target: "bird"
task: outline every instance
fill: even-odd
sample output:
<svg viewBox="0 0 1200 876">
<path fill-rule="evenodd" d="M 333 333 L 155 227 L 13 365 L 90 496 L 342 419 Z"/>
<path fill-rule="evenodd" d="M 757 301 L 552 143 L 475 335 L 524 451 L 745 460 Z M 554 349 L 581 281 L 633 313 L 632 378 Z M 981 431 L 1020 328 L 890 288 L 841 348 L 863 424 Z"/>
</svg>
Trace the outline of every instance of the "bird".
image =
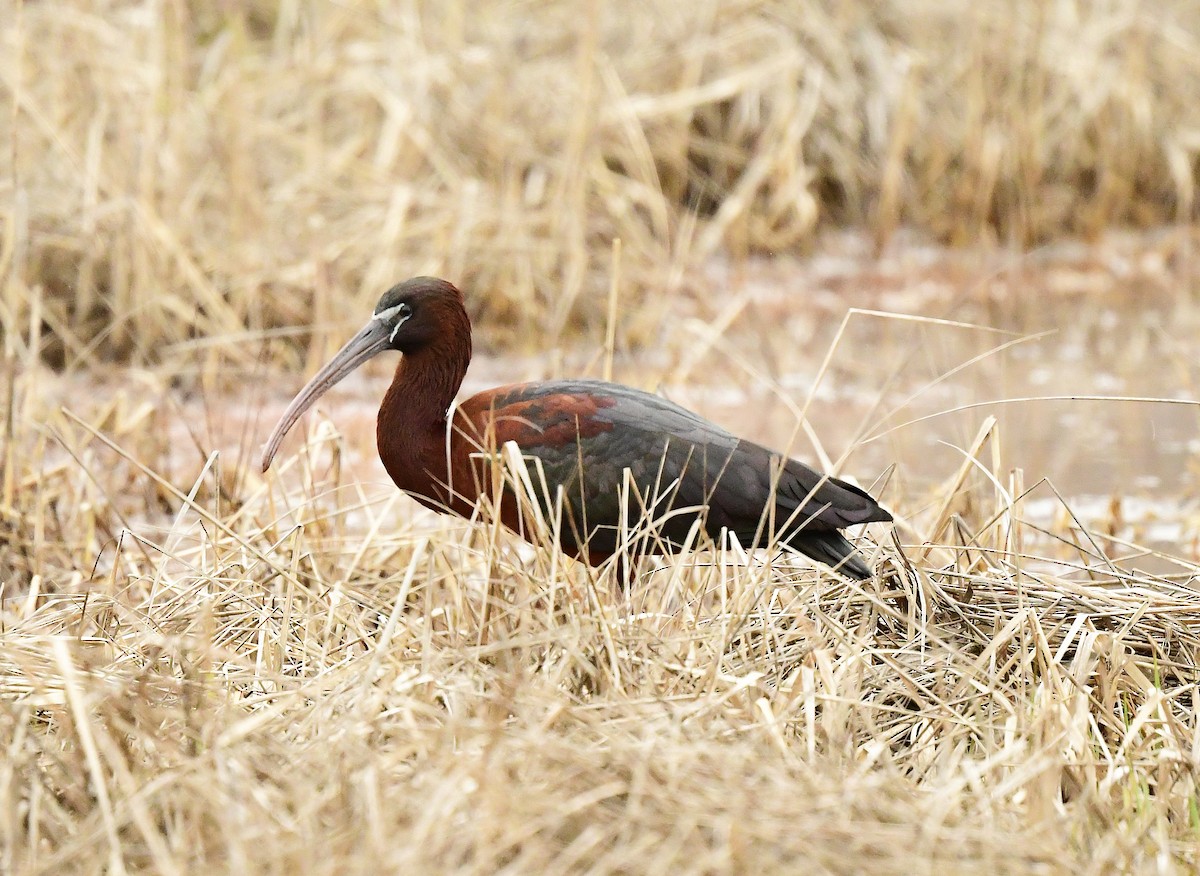
<svg viewBox="0 0 1200 876">
<path fill-rule="evenodd" d="M 367 361 L 389 350 L 402 354 L 375 421 L 377 449 L 384 468 L 399 489 L 434 511 L 471 517 L 481 496 L 499 497 L 499 517 L 505 526 L 532 541 L 535 537 L 509 480 L 507 489 L 496 462 L 500 450 L 512 443 L 527 462 L 535 500 L 545 514 L 559 508 L 558 544 L 567 555 L 596 568 L 616 554 L 623 581 L 628 585 L 628 562 L 649 554 L 675 553 L 695 543 L 698 525 L 716 542 L 731 533 L 746 550 L 784 545 L 854 580 L 871 579 L 873 571 L 839 530 L 852 525 L 891 521 L 893 516 L 863 489 L 735 435 L 664 397 L 626 385 L 594 379 L 559 379 L 506 385 L 486 390 L 454 404 L 472 357 L 472 327 L 461 290 L 442 278 L 416 277 L 393 286 L 381 296 L 369 320 L 294 397 L 262 448 L 262 472 L 267 472 L 287 432 L 321 395 Z M 648 518 L 654 524 L 640 541 L 628 537 L 631 527 Z"/>
</svg>

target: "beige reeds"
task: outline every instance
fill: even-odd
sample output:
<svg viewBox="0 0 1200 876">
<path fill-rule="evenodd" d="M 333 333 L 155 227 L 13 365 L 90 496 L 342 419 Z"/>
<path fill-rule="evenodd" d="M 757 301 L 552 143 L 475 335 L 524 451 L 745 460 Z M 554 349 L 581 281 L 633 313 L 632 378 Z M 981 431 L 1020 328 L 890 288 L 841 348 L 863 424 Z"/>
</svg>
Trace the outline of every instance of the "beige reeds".
<svg viewBox="0 0 1200 876">
<path fill-rule="evenodd" d="M 1065 501 L 1060 525 L 1024 519 L 1033 496 L 1054 498 L 1050 486 L 1012 475 L 994 434 L 963 450 L 971 461 L 912 522 L 947 549 L 910 562 L 883 546 L 881 579 L 857 583 L 785 557 L 750 556 L 696 539 L 699 553 L 642 564 L 627 595 L 605 569 L 597 578 L 550 547 L 563 520 L 537 469 L 511 450 L 496 461 L 525 502 L 536 548 L 481 520 L 402 523 L 402 498 L 377 503 L 333 464 L 336 436 L 319 427 L 267 483 L 248 477 L 232 495 L 217 489 L 228 461 L 210 452 L 181 487 L 159 474 L 170 454 L 136 414 L 136 399 L 116 399 L 88 416 L 29 408 L 53 429 L 43 450 L 29 421 L 16 423 L 16 506 L 5 509 L 8 574 L 0 630 L 0 714 L 7 753 L 0 777 L 5 864 L 12 872 L 227 869 L 363 872 L 381 867 L 619 869 L 684 872 L 811 865 L 908 873 L 915 855 L 934 871 L 1123 870 L 1153 858 L 1183 869 L 1196 863 L 1195 656 L 1200 647 L 1200 593 L 1190 581 L 1195 565 L 1131 542 L 1120 525 L 1092 533 Z M 1146 574 L 1102 549 L 1159 558 L 1167 574 Z"/>
<path fill-rule="evenodd" d="M 1007 275 L 941 256 L 939 275 L 920 260 L 835 276 L 729 257 L 802 252 L 820 226 L 856 222 L 885 251 L 902 225 L 945 240 L 1027 243 L 1069 233 L 1196 218 L 1198 14 L 1195 2 L 845 4 L 810 2 L 544 4 L 176 3 L 43 1 L 0 6 L 0 332 L 0 873 L 130 872 L 1185 873 L 1200 867 L 1200 727 L 1196 715 L 1200 594 L 1187 461 L 1151 494 L 1178 538 L 1163 540 L 1135 521 L 1128 478 L 1098 512 L 1019 455 L 1052 403 L 1084 412 L 1052 437 L 1076 459 L 1127 460 L 1087 441 L 1090 410 L 1194 413 L 1194 318 L 1172 307 L 1197 289 L 1191 236 L 1135 254 L 1116 246 L 1105 275 L 1138 293 L 1136 319 L 1087 327 L 1087 355 L 1150 372 L 1156 387 L 1005 392 L 999 360 L 1072 329 L 1052 302 L 1095 292 L 1036 272 L 1036 258 L 1002 258 Z M 496 454 L 498 480 L 520 493 L 533 546 L 506 532 L 485 500 L 472 520 L 435 517 L 398 495 L 369 456 L 379 369 L 343 386 L 266 479 L 249 463 L 261 438 L 253 418 L 361 322 L 384 285 L 413 273 L 445 273 L 466 288 L 483 349 L 538 350 L 584 333 L 589 347 L 503 368 L 533 370 L 598 354 L 599 372 L 678 395 L 739 392 L 723 425 L 807 437 L 798 454 L 881 482 L 898 525 L 854 534 L 881 576 L 855 583 L 797 559 L 690 536 L 683 556 L 643 560 L 626 592 L 613 565 L 589 570 L 555 550 L 563 502 L 520 453 Z M 1003 321 L 1003 339 L 944 362 L 938 340 Z M 923 285 L 952 290 L 917 316 L 879 296 Z M 621 522 L 626 538 L 646 537 L 655 497 L 638 496 L 648 513 Z M 935 476 L 918 468 L 945 447 Z"/>
<path fill-rule="evenodd" d="M 353 1 L 332 11 L 294 5 L 241 7 L 15 3 L 1 36 L 0 90 L 5 96 L 0 259 L 6 325 L 24 325 L 40 293 L 50 361 L 72 365 L 97 355 L 147 361 L 170 358 L 175 343 L 313 323 L 349 305 L 361 308 L 401 276 L 440 272 L 463 284 L 495 337 L 556 339 L 574 326 L 603 324 L 611 239 L 623 240 L 623 300 L 632 304 L 678 284 L 718 251 L 793 253 L 808 243 L 819 224 L 866 222 L 882 244 L 902 225 L 953 240 L 1039 241 L 1053 235 L 1097 232 L 1108 224 L 1194 220 L 1199 109 L 1183 85 L 1200 74 L 1197 9 L 1187 0 L 1048 6 L 1036 0 L 1000 5 L 922 3 L 838 11 L 816 2 L 712 4 L 686 11 L 670 3 L 615 3 L 581 15 L 570 2 L 543 4 L 533 16 L 504 4 L 432 3 L 405 15 Z M 653 335 L 660 312 L 648 307 L 645 321 L 625 321 L 631 338 Z M 254 361 L 253 345 L 228 344 L 224 354 L 243 367 Z"/>
</svg>

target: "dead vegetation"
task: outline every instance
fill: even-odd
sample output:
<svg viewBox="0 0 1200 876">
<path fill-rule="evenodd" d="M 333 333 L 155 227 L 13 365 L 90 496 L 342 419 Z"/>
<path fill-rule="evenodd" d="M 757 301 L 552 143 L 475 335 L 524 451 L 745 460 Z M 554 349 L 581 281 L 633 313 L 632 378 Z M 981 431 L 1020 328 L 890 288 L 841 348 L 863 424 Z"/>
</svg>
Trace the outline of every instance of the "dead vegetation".
<svg viewBox="0 0 1200 876">
<path fill-rule="evenodd" d="M 6 2 L 0 27 L 4 141 L 0 154 L 3 300 L 8 325 L 45 324 L 45 354 L 54 363 L 80 366 L 98 354 L 141 362 L 171 360 L 184 342 L 221 337 L 244 363 L 252 346 L 236 343 L 286 327 L 329 323 L 348 305 L 360 309 L 396 278 L 430 272 L 462 283 L 491 337 L 555 343 L 573 324 L 602 324 L 613 237 L 622 240 L 621 276 L 647 316 L 625 326 L 634 342 L 654 336 L 662 294 L 701 293 L 687 277 L 716 252 L 796 252 L 823 225 L 864 224 L 882 243 L 903 223 L 948 240 L 1026 244 L 1064 235 L 1094 234 L 1111 225 L 1194 221 L 1200 164 L 1200 114 L 1191 85 L 1200 80 L 1200 12 L 1191 0 L 979 3 L 967 2 L 628 2 L 590 5 L 584 14 L 574 2 L 278 3 Z"/>
<path fill-rule="evenodd" d="M 1182 560 L 1167 578 L 1131 570 L 1120 532 L 1089 532 L 1064 509 L 1051 529 L 1024 519 L 1022 484 L 986 461 L 996 457 L 995 425 L 984 424 L 961 477 L 946 482 L 939 500 L 896 527 L 907 556 L 885 541 L 882 579 L 860 585 L 794 562 L 709 551 L 650 566 L 628 594 L 550 550 L 528 549 L 487 523 L 422 517 L 406 524 L 408 501 L 344 476 L 334 435 L 323 430 L 268 483 L 246 475 L 240 460 L 211 456 L 193 481 L 173 483 L 156 472 L 167 465 L 154 414 L 119 392 L 100 422 L 38 409 L 6 446 L 5 583 L 0 648 L 2 862 L 6 872 L 365 872 L 411 868 L 444 872 L 738 872 L 755 871 L 926 872 L 1182 872 L 1197 864 L 1195 664 L 1200 597 Z"/>
<path fill-rule="evenodd" d="M 863 541 L 887 574 L 860 585 L 791 560 L 710 550 L 648 566 L 628 594 L 551 550 L 527 548 L 486 520 L 433 519 L 355 467 L 362 445 L 321 426 L 264 481 L 251 464 L 263 435 L 247 424 L 231 445 L 213 438 L 232 381 L 265 384 L 263 359 L 317 358 L 392 280 L 424 272 L 452 276 L 468 289 L 485 340 L 551 347 L 580 324 L 614 357 L 608 283 L 620 290 L 622 344 L 664 340 L 663 324 L 716 312 L 703 335 L 671 335 L 670 380 L 697 380 L 705 357 L 752 340 L 726 332 L 747 305 L 725 298 L 699 309 L 697 269 L 728 270 L 728 254 L 801 252 L 822 225 L 862 225 L 882 244 L 902 225 L 943 240 L 1025 244 L 1122 223 L 1193 222 L 1200 141 L 1198 13 L 1194 3 L 786 3 L 492 4 L 25 2 L 0 5 L 0 127 L 0 323 L 4 336 L 0 413 L 0 873 L 240 872 L 1036 873 L 1191 872 L 1200 865 L 1200 731 L 1195 712 L 1200 616 L 1194 549 L 1143 546 L 1117 495 L 1106 519 L 1089 518 L 1007 455 L 1028 434 L 973 410 L 958 470 L 931 484 L 906 472 L 927 444 L 910 441 L 884 494 L 900 523 Z M 1153 290 L 1163 319 L 1092 339 L 1131 370 L 1152 359 L 1194 398 L 1192 347 L 1170 345 L 1171 306 L 1196 289 L 1193 235 L 1182 234 L 1125 279 Z M 832 377 L 882 383 L 882 354 Z M 993 313 L 1017 313 L 1024 277 L 1014 275 Z M 1063 298 L 1091 295 L 1084 272 L 1066 267 Z M 907 417 L 905 403 L 879 412 L 878 432 Z M 804 327 L 764 308 L 762 325 Z"/>
</svg>

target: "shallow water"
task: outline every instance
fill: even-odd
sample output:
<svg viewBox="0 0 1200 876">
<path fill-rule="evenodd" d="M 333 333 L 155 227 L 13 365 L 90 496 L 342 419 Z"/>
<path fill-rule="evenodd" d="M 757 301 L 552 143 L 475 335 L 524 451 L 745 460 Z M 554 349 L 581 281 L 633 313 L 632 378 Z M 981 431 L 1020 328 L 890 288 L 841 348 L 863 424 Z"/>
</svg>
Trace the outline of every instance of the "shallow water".
<svg viewBox="0 0 1200 876">
<path fill-rule="evenodd" d="M 1022 257 L 999 253 L 953 253 L 903 243 L 881 259 L 870 259 L 855 238 L 842 239 L 843 251 L 788 265 L 775 260 L 758 262 L 730 277 L 755 299 L 746 309 L 741 339 L 731 333 L 727 344 L 752 366 L 767 373 L 800 406 L 812 395 L 808 418 L 832 460 L 852 448 L 843 469 L 866 484 L 892 463 L 902 504 L 915 509 L 922 495 L 955 474 L 986 417 L 995 416 L 1000 452 L 996 476 L 1021 468 L 1025 489 L 1047 479 L 1085 521 L 1118 517 L 1146 540 L 1193 556 L 1200 408 L 1191 403 L 1197 393 L 1198 266 L 1192 252 L 1195 236 L 1166 230 L 1154 236 L 1114 236 L 1094 246 L 1062 245 Z M 795 414 L 776 401 L 762 380 L 697 388 L 691 401 L 705 413 L 767 443 L 784 446 L 794 433 Z M 928 324 L 862 314 L 851 317 L 820 384 L 813 379 L 850 306 L 969 323 L 983 328 Z M 1023 509 L 1029 517 L 1060 512 L 1062 505 L 1044 485 Z M 811 446 L 801 437 L 798 455 L 812 457 Z M 981 457 L 992 468 L 990 448 Z M 1129 401 L 1119 397 L 1178 401 Z"/>
<path fill-rule="evenodd" d="M 1113 400 L 1123 396 L 1187 401 L 1199 397 L 1194 349 L 1200 320 L 1200 268 L 1192 254 L 1195 233 L 1168 229 L 1151 235 L 1114 235 L 1094 245 L 1061 245 L 1025 256 L 999 251 L 948 251 L 902 238 L 878 256 L 858 235 L 829 236 L 811 257 L 712 264 L 692 295 L 680 298 L 677 318 L 664 320 L 654 350 L 620 351 L 614 364 L 614 379 L 657 390 L 735 432 L 851 477 L 880 491 L 886 505 L 908 516 L 919 516 L 963 463 L 963 454 L 989 416 L 995 416 L 999 457 L 986 447 L 980 459 L 1008 487 L 1010 470 L 1020 469 L 1026 490 L 1047 479 L 1086 523 L 1117 517 L 1137 535 L 1183 556 L 1194 556 L 1200 408 L 1193 405 Z M 215 450 L 257 472 L 257 451 L 288 400 L 307 378 L 309 372 L 248 381 L 230 393 L 165 390 L 176 415 L 168 417 L 175 476 L 197 470 L 204 451 Z M 391 487 L 374 453 L 374 414 L 394 363 L 382 360 L 362 369 L 329 394 L 284 443 L 280 459 L 293 455 L 315 423 L 328 420 L 342 437 L 343 465 L 375 495 L 388 495 Z M 599 342 L 537 355 L 477 354 L 462 395 L 505 382 L 564 375 L 599 376 Z M 1023 510 L 1033 518 L 1062 514 L 1062 505 L 1044 485 L 1033 491 Z M 82 397 L 70 378 L 42 382 L 65 399 Z M 802 409 L 820 448 L 797 428 Z M 637 319 L 637 302 L 624 302 L 625 319 Z M 734 317 L 718 335 L 711 328 L 732 313 Z M 851 316 L 837 335 L 850 308 L 870 310 Z"/>
</svg>

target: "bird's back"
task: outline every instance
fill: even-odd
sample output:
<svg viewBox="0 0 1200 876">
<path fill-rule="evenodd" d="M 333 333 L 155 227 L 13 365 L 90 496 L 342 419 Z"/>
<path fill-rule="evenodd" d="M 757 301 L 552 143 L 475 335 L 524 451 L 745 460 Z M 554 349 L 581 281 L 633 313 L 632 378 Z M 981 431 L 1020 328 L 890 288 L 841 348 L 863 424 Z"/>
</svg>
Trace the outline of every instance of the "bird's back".
<svg viewBox="0 0 1200 876">
<path fill-rule="evenodd" d="M 735 436 L 706 419 L 662 397 L 627 386 L 596 380 L 557 380 L 498 387 L 470 398 L 457 409 L 458 430 L 496 448 L 512 440 L 541 473 L 551 501 L 561 485 L 570 520 L 564 522 L 564 546 L 597 558 L 616 552 L 619 524 L 634 526 L 649 512 L 658 537 L 675 546 L 683 543 L 697 518 L 711 536 L 718 537 L 722 529 L 735 533 L 744 546 L 762 546 L 775 533 L 803 552 L 829 563 L 827 554 L 849 544 L 807 544 L 846 525 L 892 519 L 868 494 L 856 487 Z"/>
</svg>

